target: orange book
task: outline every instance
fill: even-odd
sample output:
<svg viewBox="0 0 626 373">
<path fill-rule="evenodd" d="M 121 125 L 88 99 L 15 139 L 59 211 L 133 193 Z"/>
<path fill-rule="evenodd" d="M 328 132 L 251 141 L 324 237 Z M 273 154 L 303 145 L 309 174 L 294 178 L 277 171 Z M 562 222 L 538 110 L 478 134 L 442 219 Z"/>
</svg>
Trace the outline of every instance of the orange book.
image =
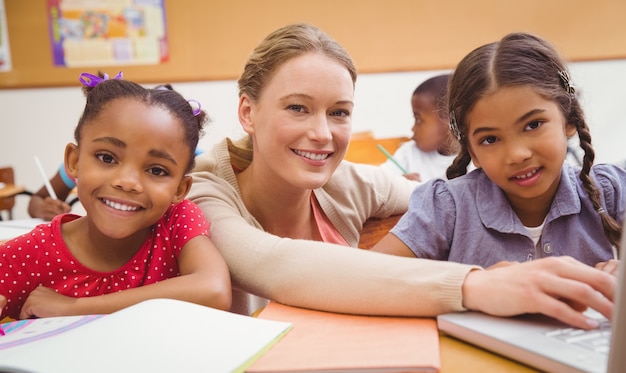
<svg viewBox="0 0 626 373">
<path fill-rule="evenodd" d="M 370 373 L 381 372 L 440 372 L 439 335 L 435 319 L 427 318 L 364 316 L 325 312 L 287 306 L 275 302 L 271 302 L 260 314 L 258 318 L 290 322 L 294 327 L 287 335 L 258 360 L 248 368 L 247 372 L 261 373 L 296 372 L 328 373 L 365 372 Z"/>
</svg>

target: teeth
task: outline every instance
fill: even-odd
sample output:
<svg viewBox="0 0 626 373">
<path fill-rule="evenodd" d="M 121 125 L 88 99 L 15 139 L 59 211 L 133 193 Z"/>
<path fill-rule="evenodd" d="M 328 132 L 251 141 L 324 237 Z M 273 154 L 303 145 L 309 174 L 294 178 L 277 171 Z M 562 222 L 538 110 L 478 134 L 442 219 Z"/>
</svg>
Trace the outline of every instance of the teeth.
<svg viewBox="0 0 626 373">
<path fill-rule="evenodd" d="M 295 153 L 306 158 L 313 160 L 323 160 L 328 158 L 329 154 L 317 154 L 298 150 L 294 150 Z"/>
<path fill-rule="evenodd" d="M 112 208 L 123 211 L 135 211 L 139 209 L 139 207 L 126 205 L 120 203 L 112 202 L 108 200 L 103 200 L 106 205 Z"/>
<path fill-rule="evenodd" d="M 537 173 L 537 169 L 533 170 L 524 175 L 518 176 L 516 176 L 516 179 L 525 179 L 530 177 Z"/>
</svg>

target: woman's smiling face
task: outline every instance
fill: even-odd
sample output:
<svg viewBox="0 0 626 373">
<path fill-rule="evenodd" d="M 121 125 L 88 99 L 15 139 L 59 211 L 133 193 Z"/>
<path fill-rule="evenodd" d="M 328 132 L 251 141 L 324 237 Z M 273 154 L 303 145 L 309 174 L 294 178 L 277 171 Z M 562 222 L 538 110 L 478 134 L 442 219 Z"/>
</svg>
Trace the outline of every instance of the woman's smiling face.
<svg viewBox="0 0 626 373">
<path fill-rule="evenodd" d="M 354 86 L 350 73 L 344 66 L 335 60 L 321 53 L 311 52 L 289 59 L 274 71 L 256 102 L 244 94 L 240 100 L 240 117 L 244 129 L 252 136 L 254 145 L 254 156 L 253 161 L 256 167 L 276 181 L 280 180 L 299 189 L 313 189 L 321 187 L 329 180 L 343 158 L 349 143 L 351 131 L 351 117 L 353 108 Z"/>
</svg>

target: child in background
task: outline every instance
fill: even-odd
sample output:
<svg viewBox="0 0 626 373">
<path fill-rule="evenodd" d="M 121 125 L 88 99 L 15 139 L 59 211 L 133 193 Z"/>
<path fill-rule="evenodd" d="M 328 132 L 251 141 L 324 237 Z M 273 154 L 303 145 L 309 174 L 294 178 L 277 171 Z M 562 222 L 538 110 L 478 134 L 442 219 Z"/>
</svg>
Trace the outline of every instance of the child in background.
<svg viewBox="0 0 626 373">
<path fill-rule="evenodd" d="M 450 134 L 447 113 L 445 109 L 445 99 L 449 74 L 445 74 L 430 78 L 419 85 L 412 94 L 411 103 L 414 119 L 414 123 L 412 128 L 413 136 L 411 140 L 401 145 L 393 155 L 394 159 L 409 173 L 404 174 L 407 179 L 424 182 L 434 178 L 445 178 L 446 169 L 453 161 L 458 151 L 458 143 Z M 388 160 L 380 166 L 396 175 L 403 175 L 399 167 L 390 160 Z"/>
<path fill-rule="evenodd" d="M 593 166 L 594 155 L 590 133 L 572 83 L 563 60 L 548 42 L 527 33 L 513 33 L 496 42 L 477 48 L 461 61 L 452 75 L 449 90 L 450 127 L 462 146 L 459 154 L 447 171 L 448 181 L 434 180 L 417 188 L 411 196 L 409 210 L 385 238 L 373 249 L 393 254 L 477 264 L 486 267 L 502 261 L 521 262 L 543 257 L 566 255 L 613 273 L 618 266 L 613 247 L 618 247 L 626 202 L 626 172 L 621 167 L 605 164 Z M 568 140 L 578 133 L 584 154 L 582 169 L 566 161 Z M 478 169 L 466 174 L 466 169 L 471 160 Z"/>
<path fill-rule="evenodd" d="M 29 201 L 28 210 L 29 215 L 33 218 L 38 218 L 49 221 L 57 215 L 69 212 L 72 204 L 78 201 L 78 198 L 67 203 L 67 198 L 76 186 L 76 182 L 68 175 L 63 162 L 56 173 L 49 180 L 50 184 L 56 195 L 57 199 L 52 198 L 48 193 L 47 189 L 44 185 L 35 193 L 31 197 Z M 169 84 L 163 84 L 155 87 L 154 89 L 162 89 L 173 90 L 173 87 Z M 195 156 L 203 153 L 198 149 L 196 149 Z"/>
<path fill-rule="evenodd" d="M 78 194 L 87 216 L 61 214 L 27 234 L 0 245 L 0 298 L 1 316 L 21 318 L 100 313 L 109 313 L 150 298 L 172 298 L 228 310 L 231 303 L 230 276 L 225 262 L 209 237 L 209 225 L 200 209 L 185 197 L 191 185 L 191 178 L 187 174 L 194 165 L 194 153 L 207 116 L 193 100 L 188 102 L 179 93 L 169 90 L 146 89 L 132 82 L 121 80 L 121 75 L 108 79 L 89 74 L 80 74 L 87 100 L 84 111 L 75 130 L 76 144 L 67 144 L 65 152 L 65 168 L 71 178 L 78 181 Z"/>
</svg>

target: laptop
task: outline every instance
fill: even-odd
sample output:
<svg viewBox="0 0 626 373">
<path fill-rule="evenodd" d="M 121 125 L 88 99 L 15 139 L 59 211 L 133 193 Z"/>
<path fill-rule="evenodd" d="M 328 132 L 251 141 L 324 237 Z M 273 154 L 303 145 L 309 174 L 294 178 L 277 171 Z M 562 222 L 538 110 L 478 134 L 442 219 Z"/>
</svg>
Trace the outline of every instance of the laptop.
<svg viewBox="0 0 626 373">
<path fill-rule="evenodd" d="M 513 317 L 498 317 L 476 312 L 449 313 L 437 316 L 438 329 L 451 336 L 544 371 L 565 372 L 600 372 L 617 373 L 626 369 L 626 354 L 624 350 L 626 343 L 626 269 L 621 261 L 618 272 L 618 286 L 611 323 L 595 310 L 588 310 L 586 314 L 599 320 L 601 325 L 599 329 L 588 331 L 574 328 L 543 315 L 532 314 Z M 626 256 L 626 228 L 622 236 L 620 259 Z"/>
</svg>

